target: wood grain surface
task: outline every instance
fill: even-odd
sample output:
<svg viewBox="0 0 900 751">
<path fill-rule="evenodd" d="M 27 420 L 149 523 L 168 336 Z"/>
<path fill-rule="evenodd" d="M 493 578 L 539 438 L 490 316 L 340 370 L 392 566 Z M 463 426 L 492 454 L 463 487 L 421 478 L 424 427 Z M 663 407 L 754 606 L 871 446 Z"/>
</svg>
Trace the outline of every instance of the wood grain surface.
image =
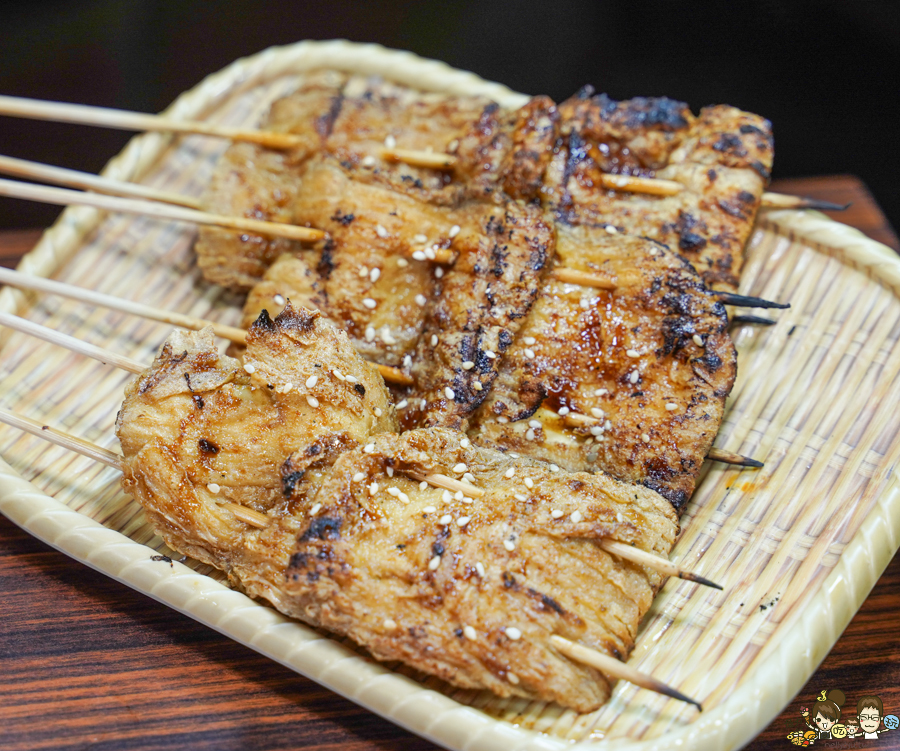
<svg viewBox="0 0 900 751">
<path fill-rule="evenodd" d="M 431 749 L 435 746 L 354 705 L 293 672 L 42 544 L 0 515 L 0 750 L 13 751 L 43 749 L 156 750 L 177 748 L 258 751 L 274 749 L 385 751 Z M 812 705 L 822 689 L 841 689 L 847 695 L 844 718 L 854 714 L 856 699 L 867 693 L 881 696 L 886 714 L 900 714 L 900 556 L 896 556 L 828 657 L 790 705 L 747 748 L 753 751 L 792 747 L 785 735 L 803 727 L 799 708 Z M 863 183 L 851 175 L 776 181 L 771 189 L 853 204 L 849 211 L 831 215 L 900 251 L 900 243 Z M 0 232 L 0 264 L 11 267 L 38 239 L 40 230 Z M 840 748 L 859 746 L 900 750 L 900 728 L 872 741 L 846 739 L 815 743 Z"/>
</svg>

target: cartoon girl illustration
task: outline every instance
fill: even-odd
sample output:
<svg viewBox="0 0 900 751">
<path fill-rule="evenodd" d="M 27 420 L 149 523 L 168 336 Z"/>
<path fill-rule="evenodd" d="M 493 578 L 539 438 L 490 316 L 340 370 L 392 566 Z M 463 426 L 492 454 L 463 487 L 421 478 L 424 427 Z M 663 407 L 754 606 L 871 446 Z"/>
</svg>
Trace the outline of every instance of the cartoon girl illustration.
<svg viewBox="0 0 900 751">
<path fill-rule="evenodd" d="M 846 698 L 844 693 L 839 688 L 827 691 L 822 691 L 813 706 L 812 711 L 801 707 L 801 713 L 808 727 L 817 732 L 819 739 L 832 739 L 831 729 L 840 720 L 841 710 Z M 812 724 L 809 722 L 812 717 Z"/>
</svg>

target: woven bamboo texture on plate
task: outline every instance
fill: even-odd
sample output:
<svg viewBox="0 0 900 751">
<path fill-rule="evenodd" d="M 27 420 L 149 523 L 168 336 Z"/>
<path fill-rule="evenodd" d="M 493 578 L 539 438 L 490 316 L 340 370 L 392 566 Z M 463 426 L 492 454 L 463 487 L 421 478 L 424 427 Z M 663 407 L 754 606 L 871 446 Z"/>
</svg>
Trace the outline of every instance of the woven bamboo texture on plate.
<svg viewBox="0 0 900 751">
<path fill-rule="evenodd" d="M 682 520 L 684 531 L 671 557 L 725 585 L 722 593 L 680 581 L 668 581 L 645 620 L 630 664 L 704 701 L 705 713 L 620 682 L 607 705 L 589 716 L 535 702 L 498 699 L 487 693 L 455 690 L 438 681 L 384 666 L 231 590 L 216 572 L 190 561 L 173 567 L 150 560 L 157 552 L 169 552 L 148 526 L 138 505 L 121 492 L 118 472 L 3 426 L 0 433 L 0 511 L 31 533 L 72 556 L 221 631 L 421 735 L 453 749 L 557 749 L 576 741 L 609 749 L 690 748 L 731 750 L 747 742 L 787 704 L 834 643 L 900 544 L 900 488 L 892 472 L 900 453 L 900 264 L 889 250 L 820 215 L 782 211 L 763 214 L 750 242 L 742 292 L 792 302 L 773 328 L 738 327 L 739 377 L 716 445 L 765 460 L 764 470 L 746 471 L 710 464 Z M 201 280 L 191 251 L 193 227 L 69 208 L 19 268 L 165 308 L 236 324 L 240 300 Z M 324 66 L 380 75 L 427 90 L 483 94 L 514 107 L 525 97 L 438 63 L 368 45 L 329 41 L 274 49 L 236 63 L 179 98 L 167 114 L 233 125 L 255 125 L 272 100 L 296 86 L 305 70 Z M 0 331 L 0 405 L 116 450 L 113 423 L 129 375 L 19 335 Z M 0 307 L 148 363 L 169 331 L 165 326 L 73 303 L 6 290 L 0 292 Z M 109 176 L 199 196 L 225 144 L 210 138 L 140 135 L 104 171 Z"/>
</svg>

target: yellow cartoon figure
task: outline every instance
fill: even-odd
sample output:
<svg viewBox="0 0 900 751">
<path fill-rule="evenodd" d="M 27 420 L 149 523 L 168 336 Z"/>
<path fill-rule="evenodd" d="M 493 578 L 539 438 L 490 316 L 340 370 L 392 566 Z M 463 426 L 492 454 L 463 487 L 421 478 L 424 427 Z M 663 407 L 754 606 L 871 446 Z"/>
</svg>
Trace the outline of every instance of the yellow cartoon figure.
<svg viewBox="0 0 900 751">
<path fill-rule="evenodd" d="M 805 708 L 801 708 L 801 713 L 807 725 L 815 732 L 818 739 L 842 738 L 848 736 L 847 729 L 842 725 L 838 725 L 841 713 L 841 707 L 845 701 L 845 694 L 839 688 L 827 691 L 823 690 L 810 711 Z M 831 734 L 837 725 L 840 735 Z"/>
</svg>

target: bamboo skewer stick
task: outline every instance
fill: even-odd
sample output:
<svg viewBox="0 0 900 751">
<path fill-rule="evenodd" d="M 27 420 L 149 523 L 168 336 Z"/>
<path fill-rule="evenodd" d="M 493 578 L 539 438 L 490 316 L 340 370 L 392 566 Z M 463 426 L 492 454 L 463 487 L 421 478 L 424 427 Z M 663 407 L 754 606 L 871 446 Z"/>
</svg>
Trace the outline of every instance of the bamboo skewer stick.
<svg viewBox="0 0 900 751">
<path fill-rule="evenodd" d="M 740 307 L 751 307 L 762 308 L 785 309 L 790 308 L 790 304 L 779 303 L 756 297 L 748 296 L 722 291 L 713 291 L 712 294 L 725 304 Z"/>
<path fill-rule="evenodd" d="M 0 282 L 19 288 L 55 294 L 83 302 L 127 313 L 197 331 L 210 325 L 217 335 L 239 345 L 246 344 L 246 330 L 196 317 L 164 310 L 60 282 L 30 275 L 11 270 L 0 268 Z M 413 379 L 398 368 L 381 364 L 369 363 L 377 368 L 385 380 L 398 385 L 407 386 L 413 385 Z"/>
<path fill-rule="evenodd" d="M 760 468 L 764 467 L 763 462 L 735 453 L 712 447 L 707 454 L 707 459 L 735 465 L 756 468 Z"/>
<path fill-rule="evenodd" d="M 685 570 L 668 560 L 630 545 L 603 538 L 598 544 L 601 548 L 612 554 L 640 565 L 646 566 L 665 576 L 674 577 L 702 584 L 719 590 L 723 590 L 723 587 L 702 576 Z"/>
<path fill-rule="evenodd" d="M 381 157 L 386 161 L 397 163 L 403 163 L 413 166 L 443 170 L 452 170 L 458 160 L 455 156 L 442 152 L 438 152 L 392 148 L 381 149 Z"/>
<path fill-rule="evenodd" d="M 138 198 L 172 204 L 200 210 L 202 205 L 199 199 L 183 194 L 157 190 L 141 184 L 117 180 L 83 172 L 0 155 L 0 173 L 35 181 L 92 191 L 114 196 Z"/>
<path fill-rule="evenodd" d="M 105 364 L 112 365 L 138 375 L 144 371 L 150 366 L 122 355 L 117 354 L 41 325 L 33 323 L 20 317 L 0 311 L 0 325 L 16 330 L 97 360 Z"/>
<path fill-rule="evenodd" d="M 849 208 L 851 203 L 843 204 L 839 204 L 823 200 L 771 192 L 765 192 L 762 196 L 761 207 L 766 208 L 811 209 L 823 211 L 843 211 Z"/>
<path fill-rule="evenodd" d="M 80 205 L 117 212 L 149 216 L 155 218 L 228 228 L 262 235 L 282 237 L 300 241 L 316 241 L 325 237 L 325 231 L 287 224 L 219 215 L 158 202 L 101 195 L 0 179 L 0 195 L 58 205 Z"/>
<path fill-rule="evenodd" d="M 614 658 L 584 646 L 554 635 L 549 638 L 556 648 L 571 659 L 596 668 L 611 678 L 624 680 L 647 689 L 693 704 L 703 711 L 701 705 L 678 691 Z M 121 471 L 123 456 L 84 440 L 41 424 L 35 420 L 0 409 L 0 422 L 10 425 L 101 462 Z M 269 517 L 253 509 L 234 503 L 226 502 L 217 505 L 225 507 L 239 520 L 257 529 L 267 528 L 271 521 Z"/>
<path fill-rule="evenodd" d="M 484 490 L 468 482 L 457 480 L 446 475 L 438 473 L 423 474 L 412 470 L 403 470 L 403 472 L 413 479 L 426 482 L 430 485 L 452 491 L 461 491 L 466 495 L 473 498 L 481 497 L 485 494 Z"/>
<path fill-rule="evenodd" d="M 30 119 L 88 125 L 135 131 L 167 131 L 215 136 L 236 141 L 245 141 L 276 149 L 288 149 L 302 144 L 300 137 L 292 134 L 233 128 L 195 121 L 183 120 L 162 116 L 108 108 L 57 102 L 50 102 L 11 96 L 0 96 L 0 114 Z"/>
<path fill-rule="evenodd" d="M 647 689 L 693 705 L 702 711 L 702 705 L 679 691 L 621 662 L 617 659 L 576 643 L 554 634 L 550 638 L 550 642 L 566 657 L 594 668 L 609 676 L 626 681 Z"/>
<path fill-rule="evenodd" d="M 664 179 L 640 177 L 625 175 L 603 173 L 600 178 L 601 184 L 604 188 L 636 193 L 661 196 L 670 196 L 675 195 L 684 189 L 684 185 L 678 182 Z"/>
</svg>

